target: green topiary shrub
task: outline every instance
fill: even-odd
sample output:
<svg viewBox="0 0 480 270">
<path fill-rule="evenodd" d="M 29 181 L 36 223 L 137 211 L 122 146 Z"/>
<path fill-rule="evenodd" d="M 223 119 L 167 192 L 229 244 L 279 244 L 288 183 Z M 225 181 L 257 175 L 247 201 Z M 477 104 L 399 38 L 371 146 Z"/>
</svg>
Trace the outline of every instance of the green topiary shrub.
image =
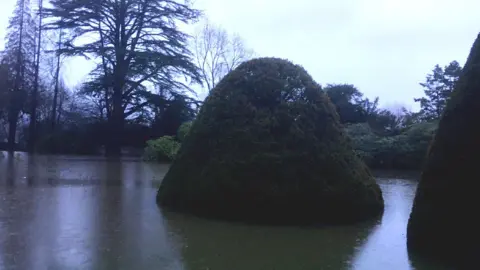
<svg viewBox="0 0 480 270">
<path fill-rule="evenodd" d="M 480 200 L 478 196 L 480 188 L 479 154 L 480 150 L 480 130 L 477 125 L 480 115 L 480 111 L 478 107 L 480 98 L 480 34 L 474 43 L 459 80 L 443 114 L 433 141 L 429 148 L 428 157 L 417 190 L 407 229 L 407 246 L 412 254 L 428 257 L 451 263 L 455 269 L 473 269 L 478 262 L 480 235 L 480 214 L 479 210 Z"/>
<path fill-rule="evenodd" d="M 180 143 L 176 141 L 173 136 L 164 136 L 157 139 L 147 141 L 147 145 L 144 152 L 144 160 L 150 161 L 169 162 L 174 160 L 178 150 L 180 147 Z"/>
<path fill-rule="evenodd" d="M 347 223 L 374 217 L 383 211 L 383 200 L 381 191 L 365 164 L 354 154 L 349 140 L 345 134 L 333 106 L 327 97 L 304 69 L 285 60 L 274 58 L 260 58 L 245 62 L 222 79 L 208 96 L 160 187 L 157 196 L 158 203 L 166 208 L 201 216 L 249 222 L 282 224 Z"/>
</svg>

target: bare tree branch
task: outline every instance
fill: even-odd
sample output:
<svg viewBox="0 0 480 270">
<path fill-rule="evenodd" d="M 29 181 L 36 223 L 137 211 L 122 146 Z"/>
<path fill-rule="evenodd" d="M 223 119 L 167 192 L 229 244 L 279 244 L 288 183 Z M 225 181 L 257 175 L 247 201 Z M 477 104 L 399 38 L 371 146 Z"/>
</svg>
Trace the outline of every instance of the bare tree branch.
<svg viewBox="0 0 480 270">
<path fill-rule="evenodd" d="M 213 24 L 206 19 L 193 37 L 193 51 L 195 55 L 195 60 L 197 65 L 200 69 L 201 77 L 206 86 L 208 91 L 211 91 L 216 85 L 227 73 L 231 71 L 243 62 L 250 59 L 254 56 L 254 52 L 247 48 L 242 38 L 236 34 L 230 36 L 227 31 L 219 26 Z"/>
</svg>

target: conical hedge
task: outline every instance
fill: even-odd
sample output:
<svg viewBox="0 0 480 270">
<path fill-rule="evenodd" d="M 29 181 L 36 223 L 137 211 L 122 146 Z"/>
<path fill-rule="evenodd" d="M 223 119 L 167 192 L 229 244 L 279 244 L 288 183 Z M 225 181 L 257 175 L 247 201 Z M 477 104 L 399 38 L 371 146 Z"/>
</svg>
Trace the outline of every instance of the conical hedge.
<svg viewBox="0 0 480 270">
<path fill-rule="evenodd" d="M 171 166 L 162 183 L 157 196 L 158 203 L 169 209 L 207 217 L 258 223 L 283 224 L 344 223 L 363 220 L 381 213 L 383 209 L 383 201 L 380 189 L 367 168 L 354 154 L 349 141 L 339 123 L 338 115 L 328 98 L 303 68 L 280 58 L 259 58 L 244 63 L 230 73 L 211 91 L 183 143 L 176 159 Z"/>
<path fill-rule="evenodd" d="M 412 254 L 428 257 L 455 264 L 470 264 L 480 253 L 480 138 L 480 34 L 472 48 L 459 80 L 439 124 L 438 130 L 429 150 L 427 161 L 418 186 L 407 230 L 407 242 L 409 250 Z"/>
</svg>

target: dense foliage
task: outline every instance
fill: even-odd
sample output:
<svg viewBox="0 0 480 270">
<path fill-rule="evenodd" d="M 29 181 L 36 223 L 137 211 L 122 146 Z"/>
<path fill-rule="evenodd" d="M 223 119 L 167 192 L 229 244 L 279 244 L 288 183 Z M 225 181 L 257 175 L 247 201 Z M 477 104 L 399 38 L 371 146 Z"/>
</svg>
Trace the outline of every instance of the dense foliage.
<svg viewBox="0 0 480 270">
<path fill-rule="evenodd" d="M 432 139 L 437 126 L 436 122 L 427 122 L 415 124 L 399 132 L 399 134 L 391 136 L 382 136 L 375 133 L 368 123 L 350 124 L 345 129 L 352 139 L 354 147 L 357 153 L 365 162 L 370 167 L 376 169 L 393 169 L 416 170 L 420 168 L 423 163 L 429 143 Z"/>
<path fill-rule="evenodd" d="M 11 151 L 15 146 L 15 139 L 17 135 L 17 125 L 23 111 L 28 111 L 27 107 L 29 94 L 32 92 L 35 79 L 35 59 L 37 56 L 35 53 L 35 24 L 33 18 L 32 6 L 29 0 L 17 0 L 14 11 L 10 19 L 5 40 L 5 50 L 0 54 L 1 75 L 0 79 L 1 83 L 1 92 L 0 97 L 3 101 L 3 108 L 4 113 L 0 113 L 8 124 L 8 147 Z"/>
<path fill-rule="evenodd" d="M 449 99 L 453 88 L 458 79 L 461 69 L 458 62 L 454 61 L 443 68 L 436 64 L 431 74 L 427 75 L 425 82 L 419 84 L 424 87 L 425 96 L 414 100 L 420 103 L 420 111 L 415 113 L 400 107 L 396 112 L 378 107 L 379 97 L 372 100 L 365 98 L 361 92 L 353 85 L 345 84 L 327 85 L 324 89 L 337 110 L 341 120 L 352 140 L 356 151 L 372 169 L 395 169 L 420 170 L 424 162 L 429 144 L 433 137 L 438 124 L 439 119 L 445 108 L 445 104 Z"/>
<path fill-rule="evenodd" d="M 188 121 L 180 125 L 177 132 L 176 136 L 163 136 L 157 139 L 153 139 L 146 142 L 147 145 L 144 151 L 143 158 L 148 161 L 171 162 L 175 159 L 181 144 L 187 135 L 192 125 L 192 121 Z"/>
<path fill-rule="evenodd" d="M 144 149 L 147 140 L 164 136 L 175 136 L 180 124 L 193 119 L 201 103 L 192 89 L 208 82 L 207 73 L 209 68 L 217 69 L 234 68 L 243 61 L 251 50 L 246 47 L 238 36 L 232 36 L 219 26 L 210 25 L 208 29 L 211 34 L 197 35 L 194 40 L 180 29 L 177 25 L 195 22 L 201 14 L 189 1 L 139 0 L 120 1 L 62 0 L 18 0 L 12 15 L 5 39 L 5 50 L 0 53 L 0 149 L 11 151 L 27 151 L 32 152 L 74 154 L 98 154 L 106 151 L 113 155 L 119 154 L 120 149 L 131 148 Z M 88 77 L 78 85 L 69 88 L 64 82 L 64 60 L 79 56 L 85 57 L 95 64 Z M 212 59 L 212 65 L 193 63 L 211 53 L 221 57 Z M 218 80 L 224 75 L 223 71 L 216 75 Z M 206 48 L 198 52 L 197 47 Z"/>
<path fill-rule="evenodd" d="M 130 115 L 137 113 L 146 103 L 147 82 L 159 88 L 171 89 L 187 86 L 175 78 L 182 76 L 200 83 L 200 79 L 197 66 L 193 64 L 192 54 L 187 45 L 188 36 L 177 27 L 178 22 L 189 23 L 198 18 L 200 14 L 198 10 L 193 9 L 190 4 L 177 1 L 140 0 L 120 1 L 107 0 L 103 1 L 89 0 L 50 0 L 51 7 L 45 9 L 45 13 L 52 21 L 46 26 L 50 29 L 68 29 L 70 34 L 65 37 L 64 47 L 60 51 L 67 55 L 87 55 L 98 60 L 97 68 L 92 71 L 92 81 L 89 85 L 90 89 L 106 97 L 108 108 L 107 120 L 109 127 L 110 138 L 107 143 L 107 155 L 119 155 L 123 141 L 116 135 L 123 131 L 126 118 Z M 79 40 L 83 41 L 80 45 Z"/>
<path fill-rule="evenodd" d="M 147 141 L 147 146 L 144 153 L 144 159 L 148 161 L 170 162 L 174 160 L 178 151 L 180 147 L 180 143 L 172 136 L 164 136 L 157 139 Z"/>
<path fill-rule="evenodd" d="M 473 123 L 479 119 L 478 100 L 480 100 L 480 34 L 474 43 L 459 80 L 439 123 L 438 130 L 428 152 L 428 156 L 416 194 L 407 230 L 408 248 L 413 253 L 433 258 L 443 261 L 448 261 L 456 265 L 456 269 L 468 269 L 477 262 L 480 223 L 478 208 L 479 202 L 478 195 L 480 174 L 478 153 L 480 152 L 480 130 Z"/>
<path fill-rule="evenodd" d="M 9 22 L 4 49 L 0 54 L 0 150 L 27 150 L 31 152 L 73 154 L 100 154 L 109 149 L 110 154 L 118 154 L 119 146 L 125 149 L 144 149 L 147 140 L 173 135 L 181 142 L 184 132 L 178 130 L 180 125 L 195 118 L 201 103 L 192 91 L 193 85 L 201 80 L 205 91 L 209 91 L 228 72 L 253 55 L 239 36 L 229 35 L 222 27 L 206 22 L 192 38 L 178 29 L 177 22 L 194 22 L 201 13 L 192 8 L 190 3 L 180 1 L 94 1 L 88 0 L 46 1 L 17 0 L 16 7 Z M 424 97 L 414 99 L 420 104 L 420 112 L 410 112 L 405 109 L 379 108 L 379 98 L 366 98 L 361 91 L 351 84 L 330 84 L 323 88 L 335 106 L 341 122 L 351 136 L 356 150 L 372 168 L 389 169 L 420 169 L 427 148 L 426 137 L 443 111 L 461 70 L 459 63 L 454 61 L 443 67 L 437 64 L 421 84 L 425 91 Z M 74 56 L 88 56 L 96 66 L 85 80 L 73 88 L 64 83 L 64 59 Z M 426 135 L 421 140 L 407 139 L 410 128 Z M 356 130 L 361 126 L 370 128 L 371 135 L 356 137 Z M 90 37 L 85 43 L 79 42 L 86 34 Z M 140 26 L 141 21 L 149 22 Z"/>
<path fill-rule="evenodd" d="M 349 222 L 361 220 L 377 215 L 383 210 L 383 201 L 380 189 L 374 180 L 369 170 L 354 153 L 350 143 L 340 123 L 334 108 L 320 87 L 303 68 L 280 58 L 258 58 L 244 63 L 226 76 L 211 92 L 200 111 L 162 183 L 157 198 L 159 203 L 172 209 L 210 217 L 257 222 L 286 223 Z"/>
<path fill-rule="evenodd" d="M 448 96 L 445 89 L 449 89 L 451 80 L 458 80 L 458 78 L 444 77 L 445 71 L 437 66 L 433 69 L 434 77 L 431 73 L 427 75 L 426 83 L 421 83 L 425 88 L 425 98 L 415 100 L 421 101 L 421 110 L 417 113 L 412 113 L 403 108 L 399 108 L 396 112 L 378 107 L 379 98 L 368 100 L 355 86 L 347 84 L 330 84 L 323 89 L 334 104 L 347 133 L 351 137 L 355 151 L 371 169 L 420 170 L 424 162 L 428 146 L 438 125 L 438 119 L 432 113 L 432 108 L 437 112 L 443 112 L 442 102 L 436 102 L 439 97 L 448 100 Z M 454 61 L 446 66 L 445 70 L 456 69 L 458 63 Z M 437 93 L 432 90 L 431 84 L 436 85 Z M 180 131 L 177 135 L 178 140 L 182 141 Z M 192 123 L 188 122 L 185 126 L 189 127 Z"/>
<path fill-rule="evenodd" d="M 421 107 L 421 113 L 423 120 L 427 121 L 440 119 L 449 98 L 454 89 L 455 85 L 459 78 L 461 71 L 461 67 L 457 61 L 453 61 L 443 68 L 438 65 L 436 65 L 432 71 L 432 73 L 427 75 L 426 82 L 420 84 L 425 88 L 425 97 L 415 99 L 415 101 L 420 103 Z"/>
<path fill-rule="evenodd" d="M 191 121 L 187 121 L 189 122 L 184 122 L 179 128 L 177 134 L 177 139 L 181 142 L 183 142 L 185 138 L 189 132 L 191 128 L 193 122 Z"/>
<path fill-rule="evenodd" d="M 423 122 L 412 125 L 398 131 L 398 134 L 387 136 L 378 133 L 367 123 L 347 124 L 345 127 L 346 132 L 351 138 L 353 147 L 357 155 L 372 169 L 389 170 L 418 170 L 422 167 L 430 141 L 432 140 L 438 124 L 435 120 L 431 122 Z M 191 127 L 192 122 L 186 122 L 179 127 L 176 138 L 176 143 L 181 143 Z M 145 154 L 146 160 L 158 160 L 150 154 L 161 148 L 156 148 L 152 149 L 147 146 Z M 157 153 L 156 155 L 164 156 L 166 153 Z M 174 155 L 171 160 L 175 159 Z"/>
</svg>

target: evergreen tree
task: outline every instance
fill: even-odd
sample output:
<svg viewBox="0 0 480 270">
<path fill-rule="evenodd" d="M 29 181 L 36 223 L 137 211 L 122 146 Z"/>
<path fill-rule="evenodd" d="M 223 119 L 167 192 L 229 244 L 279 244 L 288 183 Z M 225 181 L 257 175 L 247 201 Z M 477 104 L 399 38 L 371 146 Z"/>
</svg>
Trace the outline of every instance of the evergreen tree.
<svg viewBox="0 0 480 270">
<path fill-rule="evenodd" d="M 27 95 L 33 84 L 34 64 L 35 50 L 32 50 L 35 46 L 34 28 L 35 24 L 31 12 L 30 0 L 18 0 L 13 15 L 10 20 L 7 32 L 5 50 L 2 56 L 2 64 L 7 68 L 10 80 L 6 87 L 8 102 L 7 109 L 9 130 L 8 139 L 8 151 L 14 151 L 17 128 L 20 112 L 23 110 Z"/>
<path fill-rule="evenodd" d="M 432 71 L 432 73 L 427 75 L 426 82 L 420 84 L 424 89 L 425 97 L 415 99 L 416 102 L 420 102 L 421 110 L 420 112 L 423 119 L 427 121 L 440 119 L 441 115 L 445 108 L 447 102 L 454 88 L 455 83 L 457 82 L 462 69 L 457 61 L 453 61 L 443 68 L 438 65 L 436 65 Z"/>
<path fill-rule="evenodd" d="M 198 69 L 192 62 L 191 52 L 187 48 L 187 41 L 188 35 L 179 30 L 177 26 L 178 22 L 188 23 L 199 16 L 200 12 L 191 8 L 189 2 L 181 3 L 171 0 L 51 0 L 52 8 L 45 9 L 45 14 L 54 21 L 46 26 L 51 29 L 64 29 L 69 30 L 70 35 L 65 36 L 64 46 L 60 52 L 66 55 L 82 55 L 95 58 L 99 63 L 100 74 L 103 88 L 110 100 L 112 109 L 108 118 L 111 134 L 107 148 L 107 155 L 120 155 L 121 140 L 118 134 L 122 132 L 126 117 L 125 112 L 135 98 L 137 91 L 144 91 L 146 82 L 171 87 L 185 87 L 176 79 L 180 76 L 194 79 L 200 83 Z"/>
<path fill-rule="evenodd" d="M 474 42 L 457 83 L 439 122 L 437 131 L 428 149 L 428 153 L 416 192 L 407 228 L 407 247 L 410 254 L 448 264 L 448 269 L 474 269 L 478 261 L 478 244 L 480 240 L 480 222 L 478 208 L 480 201 L 478 195 L 480 188 L 478 164 L 480 148 L 480 130 L 475 124 L 480 116 L 478 107 L 480 96 L 480 33 Z M 454 66 L 453 71 L 459 69 Z"/>
<path fill-rule="evenodd" d="M 157 193 L 157 202 L 168 209 L 201 216 L 246 222 L 299 225 L 329 223 L 350 223 L 374 217 L 383 212 L 383 199 L 381 191 L 368 169 L 354 152 L 333 105 L 321 88 L 302 67 L 280 58 L 258 58 L 244 62 L 223 78 L 210 93 L 183 142 Z"/>
<path fill-rule="evenodd" d="M 363 93 L 358 90 L 354 85 L 348 84 L 328 84 L 324 89 L 331 101 L 335 106 L 340 118 L 340 120 L 343 124 L 362 123 L 367 121 L 374 116 L 378 114 L 378 104 L 379 100 L 377 96 L 373 101 L 367 98 L 364 98 Z"/>
</svg>

